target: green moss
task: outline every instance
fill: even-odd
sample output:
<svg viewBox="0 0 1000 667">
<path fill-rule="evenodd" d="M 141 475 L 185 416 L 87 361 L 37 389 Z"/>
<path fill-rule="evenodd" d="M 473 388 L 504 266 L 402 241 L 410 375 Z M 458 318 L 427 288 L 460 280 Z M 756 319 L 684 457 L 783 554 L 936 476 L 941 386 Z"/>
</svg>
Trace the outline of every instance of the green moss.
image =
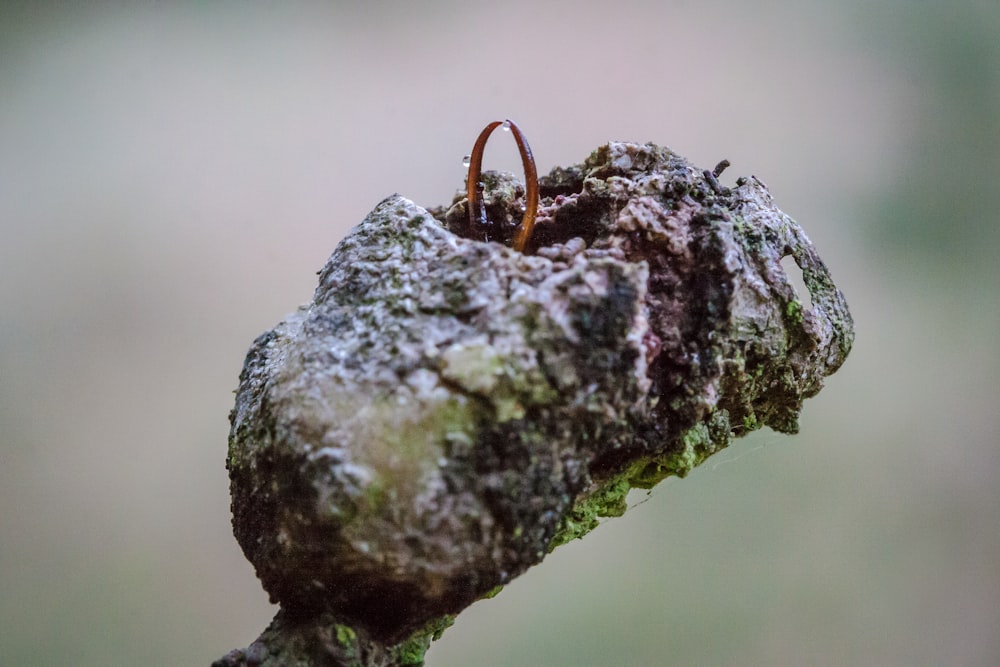
<svg viewBox="0 0 1000 667">
<path fill-rule="evenodd" d="M 338 643 L 342 646 L 347 647 L 351 646 L 356 643 L 357 637 L 353 629 L 345 625 L 337 624 L 335 627 L 336 638 Z"/>
<path fill-rule="evenodd" d="M 481 599 L 491 599 L 499 594 L 503 590 L 504 586 L 502 585 L 498 585 L 483 595 Z"/>
<path fill-rule="evenodd" d="M 397 650 L 396 657 L 397 660 L 395 664 L 408 667 L 420 667 L 424 665 L 424 657 L 432 639 L 424 634 L 404 642 Z"/>
<path fill-rule="evenodd" d="M 678 450 L 667 454 L 640 459 L 620 474 L 607 480 L 598 490 L 578 500 L 576 504 L 563 519 L 551 543 L 550 550 L 583 536 L 598 526 L 600 518 L 621 516 L 627 509 L 626 498 L 632 488 L 650 489 L 669 476 L 683 477 L 712 454 L 727 445 L 730 438 L 728 416 L 724 411 L 718 411 L 707 422 L 698 424 L 687 431 L 679 439 L 681 446 Z"/>
<path fill-rule="evenodd" d="M 632 487 L 646 489 L 650 489 L 669 476 L 684 477 L 713 452 L 708 426 L 704 424 L 698 424 L 687 431 L 679 438 L 682 446 L 678 451 L 646 460 L 640 467 L 636 467 L 629 480 Z"/>
<path fill-rule="evenodd" d="M 395 659 L 394 664 L 404 667 L 421 667 L 424 663 L 424 657 L 432 641 L 439 639 L 445 630 L 454 623 L 454 616 L 446 615 L 428 622 L 424 627 L 394 649 Z"/>
<path fill-rule="evenodd" d="M 786 316 L 790 323 L 797 325 L 802 324 L 803 314 L 803 304 L 798 300 L 793 300 L 786 303 L 785 310 Z"/>
<path fill-rule="evenodd" d="M 334 624 L 334 634 L 336 642 L 343 649 L 342 654 L 345 658 L 349 659 L 351 665 L 358 664 L 354 661 L 359 655 L 358 638 L 356 633 L 351 627 L 340 624 Z"/>
<path fill-rule="evenodd" d="M 581 537 L 598 526 L 600 517 L 622 516 L 627 508 L 626 497 L 631 488 L 626 475 L 619 475 L 606 483 L 599 489 L 580 500 L 563 518 L 550 546 L 550 550 Z"/>
</svg>

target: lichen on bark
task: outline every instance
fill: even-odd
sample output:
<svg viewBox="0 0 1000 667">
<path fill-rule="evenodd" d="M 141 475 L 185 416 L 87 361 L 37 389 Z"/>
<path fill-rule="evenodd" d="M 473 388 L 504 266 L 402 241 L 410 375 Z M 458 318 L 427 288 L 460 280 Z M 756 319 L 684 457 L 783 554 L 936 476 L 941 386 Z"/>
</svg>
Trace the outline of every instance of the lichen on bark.
<svg viewBox="0 0 1000 667">
<path fill-rule="evenodd" d="M 540 181 L 542 204 L 532 239 L 524 255 L 506 246 L 516 227 L 524 191 L 509 175 L 491 174 L 486 194 L 489 230 L 470 228 L 464 197 L 429 212 L 397 194 L 384 200 L 341 242 L 323 269 L 312 301 L 254 342 L 241 375 L 232 421 L 228 461 L 235 535 L 281 613 L 252 647 L 231 653 L 218 664 L 421 665 L 422 649 L 452 616 L 543 559 L 552 549 L 593 529 L 600 517 L 621 515 L 629 488 L 650 488 L 668 475 L 681 476 L 740 436 L 765 425 L 792 434 L 802 405 L 843 362 L 854 338 L 845 300 L 801 228 L 777 208 L 760 180 L 743 177 L 730 189 L 667 149 L 650 144 L 611 143 L 598 149 L 582 164 L 554 170 Z M 812 301 L 806 308 L 780 264 L 790 254 L 801 269 Z M 351 635 L 351 657 L 338 639 Z"/>
</svg>

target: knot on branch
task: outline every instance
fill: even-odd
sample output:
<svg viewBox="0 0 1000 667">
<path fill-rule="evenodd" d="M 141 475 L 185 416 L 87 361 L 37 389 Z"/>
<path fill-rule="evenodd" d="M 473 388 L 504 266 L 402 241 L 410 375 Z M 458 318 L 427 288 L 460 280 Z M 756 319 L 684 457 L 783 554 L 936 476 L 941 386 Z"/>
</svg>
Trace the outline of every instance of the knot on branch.
<svg viewBox="0 0 1000 667">
<path fill-rule="evenodd" d="M 524 253 L 484 239 L 481 230 L 470 229 L 467 195 L 459 195 L 449 209 L 425 210 L 397 194 L 384 200 L 339 245 L 321 272 L 313 300 L 255 341 L 246 360 L 233 412 L 228 461 L 235 534 L 266 589 L 290 618 L 333 618 L 367 638 L 391 647 L 425 635 L 428 623 L 460 611 L 538 562 L 554 547 L 590 531 L 599 517 L 621 514 L 629 488 L 649 488 L 668 475 L 682 475 L 739 436 L 766 425 L 782 432 L 795 432 L 802 401 L 820 390 L 823 378 L 842 365 L 854 337 L 845 301 L 802 229 L 775 206 L 763 183 L 752 177 L 723 188 L 716 172 L 699 170 L 664 147 L 613 142 L 598 149 L 583 164 L 556 169 L 540 180 L 537 219 Z M 511 177 L 484 175 L 484 183 L 508 183 L 501 197 L 483 193 L 491 219 L 518 220 L 523 206 Z M 799 296 L 780 264 L 792 255 L 811 294 Z"/>
</svg>

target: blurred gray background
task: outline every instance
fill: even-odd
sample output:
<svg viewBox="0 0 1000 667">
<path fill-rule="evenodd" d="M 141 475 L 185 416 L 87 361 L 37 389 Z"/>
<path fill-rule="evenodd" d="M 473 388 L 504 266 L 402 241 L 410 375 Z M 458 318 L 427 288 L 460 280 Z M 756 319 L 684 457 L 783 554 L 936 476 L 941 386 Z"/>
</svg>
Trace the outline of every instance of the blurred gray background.
<svg viewBox="0 0 1000 667">
<path fill-rule="evenodd" d="M 77 7 L 5 1 L 0 10 L 0 665 L 202 665 L 256 638 L 274 612 L 230 532 L 225 454 L 232 394 L 249 342 L 311 296 L 316 273 L 341 237 L 384 197 L 397 191 L 426 206 L 447 202 L 463 182 L 462 158 L 485 123 L 510 115 L 527 132 L 542 170 L 580 161 L 609 138 L 662 143 L 708 168 L 724 157 L 734 163 L 722 181 L 755 173 L 810 234 L 848 298 L 857 322 L 857 344 L 846 365 L 806 407 L 798 437 L 759 432 L 718 455 L 685 480 L 669 480 L 649 494 L 634 492 L 629 513 L 558 551 L 495 598 L 469 608 L 428 654 L 428 665 L 1000 665 L 1000 424 L 997 178 L 1000 174 L 1000 5 L 994 0 L 951 2 L 712 2 L 392 3 L 361 4 L 107 3 Z M 520 169 L 513 143 L 498 136 L 487 152 L 486 167 Z"/>
</svg>

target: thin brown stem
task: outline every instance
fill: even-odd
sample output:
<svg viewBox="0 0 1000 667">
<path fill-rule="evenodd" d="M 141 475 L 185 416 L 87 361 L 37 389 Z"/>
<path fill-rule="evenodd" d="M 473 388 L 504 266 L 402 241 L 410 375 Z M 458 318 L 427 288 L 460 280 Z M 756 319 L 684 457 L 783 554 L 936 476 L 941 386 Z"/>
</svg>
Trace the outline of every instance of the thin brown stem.
<svg viewBox="0 0 1000 667">
<path fill-rule="evenodd" d="M 539 201 L 537 170 L 531 150 L 524 135 L 518 126 L 512 121 L 507 119 L 512 131 L 520 153 L 525 177 L 526 195 L 525 209 L 520 227 L 514 239 L 512 247 L 519 252 L 524 252 L 531 235 L 537 213 Z"/>
<path fill-rule="evenodd" d="M 471 153 L 467 181 L 467 194 L 469 226 L 472 232 L 477 226 L 486 226 L 486 214 L 482 196 L 484 187 L 481 181 L 482 161 L 486 143 L 492 131 L 503 123 L 495 121 L 486 126 L 479 135 L 474 145 Z"/>
</svg>

